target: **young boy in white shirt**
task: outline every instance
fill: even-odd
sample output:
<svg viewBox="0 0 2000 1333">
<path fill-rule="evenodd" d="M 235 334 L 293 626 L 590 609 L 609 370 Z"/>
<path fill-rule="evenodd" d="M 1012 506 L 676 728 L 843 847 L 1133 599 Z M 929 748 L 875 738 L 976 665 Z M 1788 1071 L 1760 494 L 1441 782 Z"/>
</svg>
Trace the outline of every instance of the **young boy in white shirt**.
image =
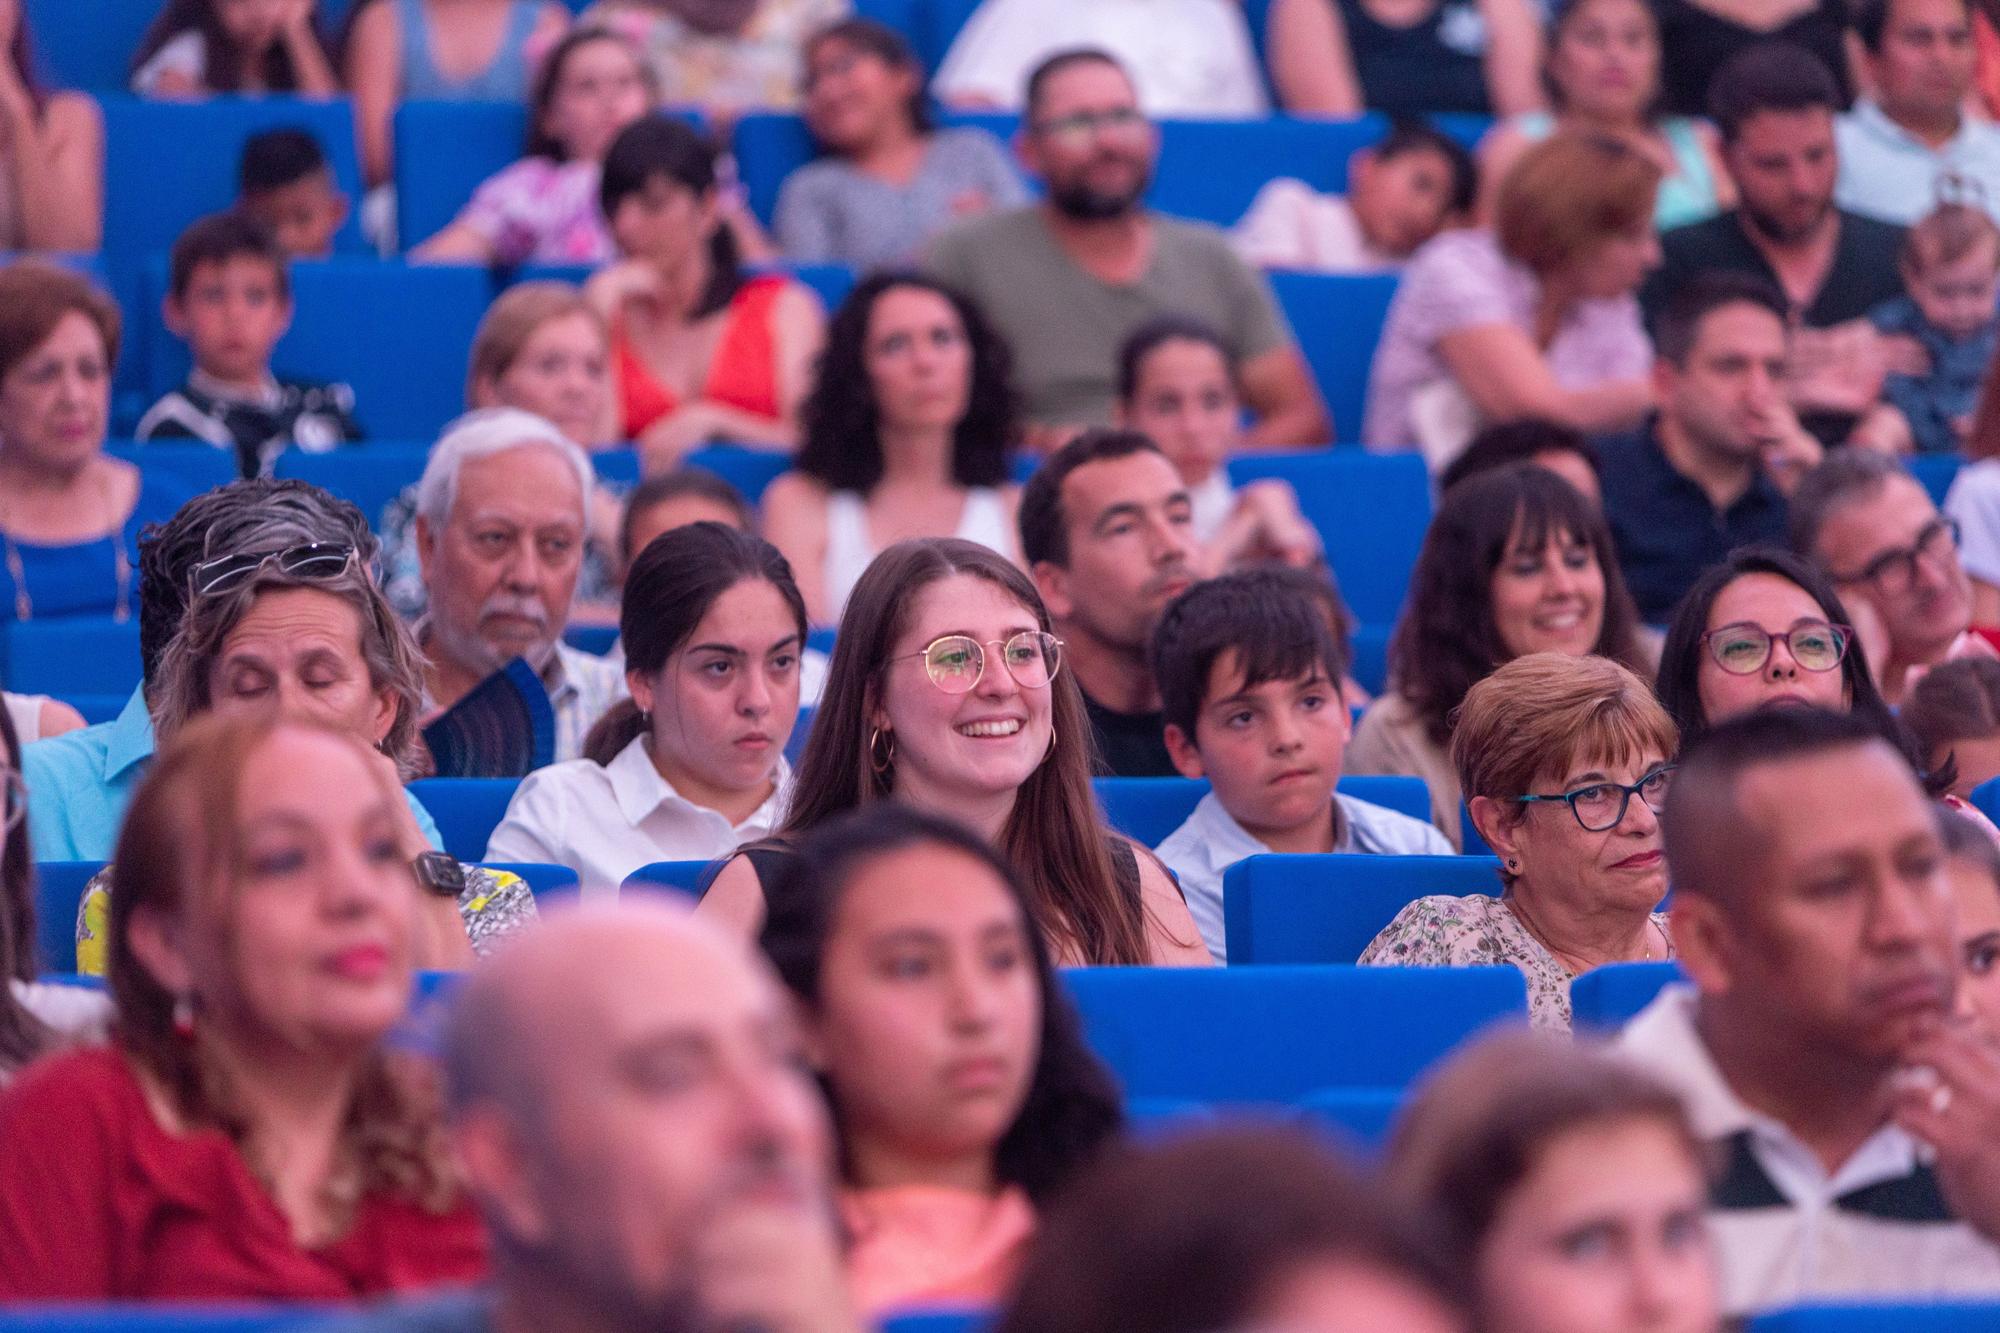
<svg viewBox="0 0 2000 1333">
<path fill-rule="evenodd" d="M 1167 747 L 1177 769 L 1188 778 L 1208 777 L 1212 788 L 1183 825 L 1159 844 L 1157 854 L 1176 874 L 1194 919 L 1217 962 L 1225 961 L 1222 879 L 1229 865 L 1259 853 L 1453 854 L 1451 846 L 1431 824 L 1335 792 L 1352 723 L 1342 688 L 1349 657 L 1328 610 L 1328 591 L 1316 576 L 1296 569 L 1263 568 L 1230 574 L 1197 585 L 1167 605 L 1154 631 L 1150 650 L 1154 677 L 1162 696 Z"/>
</svg>

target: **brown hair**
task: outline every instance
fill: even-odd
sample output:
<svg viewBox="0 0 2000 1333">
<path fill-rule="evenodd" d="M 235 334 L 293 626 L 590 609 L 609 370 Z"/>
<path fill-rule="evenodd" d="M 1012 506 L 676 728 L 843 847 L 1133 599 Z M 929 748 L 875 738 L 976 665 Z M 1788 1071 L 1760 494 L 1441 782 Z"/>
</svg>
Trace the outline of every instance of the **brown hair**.
<svg viewBox="0 0 2000 1333">
<path fill-rule="evenodd" d="M 1552 1034 L 1517 1030 L 1481 1039 L 1461 1049 L 1422 1082 L 1395 1125 L 1386 1159 L 1385 1182 L 1405 1202 L 1429 1215 L 1461 1271 L 1469 1271 L 1509 1196 L 1522 1184 L 1555 1140 L 1582 1129 L 1636 1121 L 1658 1124 L 1681 1142 L 1698 1170 L 1707 1170 L 1706 1154 L 1675 1092 L 1618 1055 Z"/>
<path fill-rule="evenodd" d="M 1982 244 L 1994 244 L 1996 261 L 2000 263 L 2000 228 L 1983 208 L 1963 203 L 1950 202 L 1940 204 L 1908 228 L 1898 254 L 1898 264 L 1905 277 L 1920 274 L 1936 266 L 1954 263 L 1970 255 Z"/>
<path fill-rule="evenodd" d="M 2000 392 L 1996 392 L 1996 385 L 2000 385 L 2000 374 L 1996 374 L 1996 368 L 2000 368 L 2000 345 L 1996 345 L 1995 357 L 1988 363 L 1963 449 L 1965 460 L 1969 463 L 2000 456 Z"/>
<path fill-rule="evenodd" d="M 1616 138 L 1598 133 L 1561 132 L 1527 150 L 1503 179 L 1495 204 L 1493 229 L 1503 252 L 1543 276 L 1577 263 L 1595 244 L 1651 227 L 1660 169 L 1650 158 Z"/>
<path fill-rule="evenodd" d="M 1678 750 L 1677 728 L 1648 685 L 1626 667 L 1607 658 L 1543 652 L 1518 657 L 1496 669 L 1467 692 L 1452 735 L 1450 753 L 1467 802 L 1480 795 L 1506 803 L 1529 792 L 1536 781 L 1584 759 L 1622 760 L 1653 752 L 1670 759 Z M 1509 820 L 1519 820 L 1527 806 L 1510 805 Z M 1513 877 L 1503 869 L 1503 881 Z"/>
<path fill-rule="evenodd" d="M 51 336 L 59 323 L 72 312 L 83 314 L 96 326 L 104 342 L 107 369 L 117 362 L 122 324 L 121 312 L 115 301 L 80 274 L 51 262 L 30 258 L 0 266 L 0 379 L 5 377 Z"/>
<path fill-rule="evenodd" d="M 521 283 L 504 291 L 489 306 L 474 335 L 470 351 L 466 392 L 467 405 L 475 404 L 480 380 L 496 380 L 512 366 L 536 331 L 549 322 L 577 314 L 586 315 L 608 347 L 608 335 L 601 315 L 586 301 L 580 289 L 566 282 L 550 280 Z"/>
<path fill-rule="evenodd" d="M 1925 673 L 1905 703 L 1900 717 L 1922 746 L 1924 763 L 1929 764 L 1933 755 L 1960 740 L 1981 739 L 2000 734 L 2000 661 L 1982 657 L 1948 661 Z"/>
<path fill-rule="evenodd" d="M 1012 563 L 981 544 L 946 538 L 901 541 L 878 556 L 856 584 L 844 612 L 820 706 L 792 785 L 796 796 L 781 834 L 793 839 L 838 814 L 892 794 L 895 776 L 894 755 L 877 771 L 880 746 L 868 721 L 882 683 L 888 657 L 923 587 L 949 576 L 964 575 L 988 581 L 1032 613 L 1041 631 L 1052 632 L 1050 617 L 1031 582 Z M 1055 740 L 1050 754 L 1023 783 L 997 845 L 1023 881 L 1035 922 L 1060 953 L 1065 943 L 1087 964 L 1144 964 L 1150 957 L 1139 896 L 1120 887 L 1108 834 L 1099 821 L 1090 782 L 1092 732 L 1073 673 L 1059 672 L 1049 687 Z"/>
<path fill-rule="evenodd" d="M 112 1041 L 138 1069 L 155 1080 L 185 1123 L 218 1128 L 242 1148 L 253 1129 L 232 1106 L 225 1078 L 199 1036 L 185 1037 L 174 1029 L 176 998 L 131 951 L 131 922 L 140 911 L 177 919 L 227 911 L 234 896 L 242 774 L 249 760 L 280 731 L 317 732 L 361 749 L 360 742 L 343 732 L 268 719 L 206 717 L 166 738 L 127 810 L 111 871 L 107 980 L 115 1004 Z M 442 1131 L 436 1084 L 422 1066 L 377 1050 L 362 1069 L 342 1126 L 342 1157 L 354 1167 L 346 1203 L 382 1192 L 407 1199 L 437 1213 L 451 1206 L 457 1189 Z"/>
</svg>

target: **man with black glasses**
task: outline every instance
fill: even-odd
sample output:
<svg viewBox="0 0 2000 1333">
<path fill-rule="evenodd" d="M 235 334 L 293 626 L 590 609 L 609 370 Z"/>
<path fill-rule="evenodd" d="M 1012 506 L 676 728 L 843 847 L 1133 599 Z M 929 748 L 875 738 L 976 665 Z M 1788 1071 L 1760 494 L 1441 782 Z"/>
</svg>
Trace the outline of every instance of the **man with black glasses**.
<svg viewBox="0 0 2000 1333">
<path fill-rule="evenodd" d="M 1883 694 L 1892 706 L 1899 706 L 1924 672 L 1948 659 L 1995 655 L 1991 645 L 1970 631 L 1972 603 L 1970 582 L 1959 559 L 1956 525 L 1938 510 L 1926 491 L 1894 458 L 1852 447 L 1829 456 L 1802 480 L 1792 499 L 1790 535 L 1793 548 L 1817 562 L 1833 580 L 1849 610 Z"/>
</svg>

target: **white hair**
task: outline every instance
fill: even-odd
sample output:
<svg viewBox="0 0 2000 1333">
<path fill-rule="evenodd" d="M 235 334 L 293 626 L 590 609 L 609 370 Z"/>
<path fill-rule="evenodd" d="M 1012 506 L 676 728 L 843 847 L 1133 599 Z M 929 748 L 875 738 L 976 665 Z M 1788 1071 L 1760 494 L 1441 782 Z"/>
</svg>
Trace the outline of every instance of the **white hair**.
<svg viewBox="0 0 2000 1333">
<path fill-rule="evenodd" d="M 434 528 L 446 523 L 456 496 L 459 473 L 464 463 L 526 447 L 545 447 L 557 451 L 576 473 L 581 493 L 581 513 L 588 516 L 594 476 L 587 453 L 547 419 L 518 408 L 500 407 L 470 411 L 453 421 L 432 448 L 416 493 L 416 509 Z"/>
</svg>

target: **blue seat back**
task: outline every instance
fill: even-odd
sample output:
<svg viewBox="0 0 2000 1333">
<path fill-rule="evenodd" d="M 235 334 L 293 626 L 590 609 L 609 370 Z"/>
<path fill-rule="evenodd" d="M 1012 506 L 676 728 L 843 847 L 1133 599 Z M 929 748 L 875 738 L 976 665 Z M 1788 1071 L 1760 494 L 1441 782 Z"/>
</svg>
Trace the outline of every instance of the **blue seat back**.
<svg viewBox="0 0 2000 1333">
<path fill-rule="evenodd" d="M 1146 198 L 1153 209 L 1226 227 L 1234 226 L 1248 211 L 1258 192 L 1272 179 L 1292 176 L 1323 192 L 1345 193 L 1351 154 L 1381 139 L 1388 125 L 1382 117 L 1372 114 L 1345 120 L 1295 118 L 1281 115 L 1255 120 L 1169 120 L 1160 122 L 1161 146 L 1155 181 Z"/>
<path fill-rule="evenodd" d="M 1922 454 L 1913 456 L 1905 460 L 1907 467 L 1928 492 L 1934 503 L 1941 505 L 1964 460 L 1960 454 Z"/>
<path fill-rule="evenodd" d="M 576 896 L 580 888 L 579 878 L 576 872 L 568 866 L 538 863 L 526 863 L 486 861 L 480 863 L 486 869 L 514 874 L 525 882 L 531 894 L 539 904 L 559 898 Z"/>
<path fill-rule="evenodd" d="M 22 693 L 130 695 L 141 679 L 137 616 L 121 622 L 109 617 L 68 617 L 6 622 L 0 629 L 0 678 L 9 690 Z"/>
<path fill-rule="evenodd" d="M 1652 1001 L 1665 985 L 1686 979 L 1679 966 L 1672 962 L 1628 962 L 1610 964 L 1582 974 L 1572 981 L 1570 990 L 1574 1022 L 1577 1029 L 1615 1030 L 1621 1027 Z"/>
<path fill-rule="evenodd" d="M 1389 622 L 1361 622 L 1356 624 L 1350 637 L 1350 674 L 1355 681 L 1372 695 L 1379 695 L 1386 691 L 1388 646 L 1393 633 L 1393 624 Z"/>
<path fill-rule="evenodd" d="M 24 14 L 33 42 L 41 73 L 51 86 L 100 92 L 122 92 L 129 84 L 130 65 L 146 29 L 160 10 L 159 0 L 25 0 Z"/>
<path fill-rule="evenodd" d="M 1229 475 L 1238 485 L 1268 477 L 1286 481 L 1297 491 L 1302 510 L 1319 531 L 1346 604 L 1359 621 L 1387 625 L 1398 619 L 1421 543 L 1433 513 L 1429 480 L 1422 459 L 1414 454 L 1377 455 L 1350 448 L 1315 452 L 1242 455 L 1230 461 Z"/>
<path fill-rule="evenodd" d="M 1211 788 L 1207 779 L 1100 777 L 1092 781 L 1107 825 L 1147 847 L 1156 846 L 1184 822 Z M 1398 776 L 1347 777 L 1338 780 L 1339 793 L 1422 819 L 1428 819 L 1429 797 L 1426 785 L 1421 778 Z"/>
<path fill-rule="evenodd" d="M 1335 275 L 1283 271 L 1270 274 L 1274 291 L 1333 418 L 1334 440 L 1345 443 L 1360 441 L 1370 367 L 1398 278 L 1389 274 Z"/>
<path fill-rule="evenodd" d="M 1427 783 L 1420 777 L 1401 775 L 1377 775 L 1361 776 L 1350 775 L 1341 777 L 1336 787 L 1340 795 L 1386 808 L 1419 820 L 1429 820 L 1430 798 Z"/>
<path fill-rule="evenodd" d="M 646 865 L 628 875 L 621 886 L 622 890 L 641 889 L 652 887 L 665 887 L 699 898 L 701 890 L 701 879 L 712 863 L 706 861 L 662 861 Z"/>
<path fill-rule="evenodd" d="M 175 1304 L 134 1304 L 97 1306 L 17 1306 L 0 1312 L 0 1333 L 268 1333 L 291 1333 L 339 1321 L 343 1316 L 337 1310 L 306 1307 L 208 1308 Z"/>
<path fill-rule="evenodd" d="M 1978 810 L 1990 819 L 2000 821 L 2000 778 L 1994 778 L 1975 787 L 1970 794 L 1970 801 Z"/>
<path fill-rule="evenodd" d="M 816 705 L 802 705 L 799 710 L 791 733 L 784 748 L 784 753 L 788 762 L 796 766 L 799 761 L 811 732 L 812 723 L 816 713 Z"/>
<path fill-rule="evenodd" d="M 1230 867 L 1224 877 L 1225 938 L 1231 967 L 1253 964 L 1352 963 L 1405 906 L 1423 896 L 1498 892 L 1497 860 L 1481 857 L 1340 855 L 1255 855 Z"/>
<path fill-rule="evenodd" d="M 1748 1333 L 1879 1333 L 1883 1330 L 1894 1330 L 1898 1333 L 1987 1333 L 2000 1328 L 2000 1302 L 1978 1303 L 1971 1302 L 1899 1303 L 1886 1302 L 1807 1306 L 1752 1317 L 1745 1326 Z"/>
<path fill-rule="evenodd" d="M 764 491 L 771 481 L 788 469 L 790 457 L 780 453 L 729 446 L 710 446 L 690 453 L 685 460 L 685 466 L 708 471 L 728 482 L 752 505 L 758 504 Z"/>
<path fill-rule="evenodd" d="M 196 492 L 209 490 L 237 479 L 239 473 L 235 451 L 201 443 L 107 441 L 106 455 L 131 463 L 145 473 L 169 478 Z"/>
<path fill-rule="evenodd" d="M 524 156 L 529 112 L 523 104 L 500 102 L 413 100 L 398 105 L 394 121 L 395 171 L 398 240 L 405 250 L 421 243 L 446 227 L 469 200 L 481 182 Z"/>
<path fill-rule="evenodd" d="M 1306 1120 L 1332 1130 L 1349 1146 L 1373 1155 L 1385 1145 L 1389 1132 L 1404 1100 L 1402 1088 L 1324 1088 L 1298 1099 L 1297 1108 Z"/>
<path fill-rule="evenodd" d="M 1288 1102 L 1325 1087 L 1405 1087 L 1425 1066 L 1470 1034 L 1497 1020 L 1525 1017 L 1525 980 L 1516 968 L 1427 969 L 1327 967 L 1213 968 L 1104 967 L 1071 970 L 1064 975 L 1092 1046 L 1120 1078 L 1128 1096 L 1183 1098 L 1211 1102 Z"/>
<path fill-rule="evenodd" d="M 519 779 L 431 778 L 410 783 L 409 791 L 430 814 L 442 835 L 444 850 L 461 861 L 476 862 L 483 857 L 487 841 L 500 822 L 519 783 Z"/>
<path fill-rule="evenodd" d="M 571 647 L 596 656 L 606 656 L 618 642 L 619 632 L 617 625 L 587 624 L 571 624 L 565 628 L 563 638 Z"/>
<path fill-rule="evenodd" d="M 356 505 L 373 527 L 379 527 L 385 508 L 421 477 L 429 452 L 429 443 L 368 442 L 320 452 L 290 449 L 279 455 L 274 468 L 276 477 L 304 480 Z"/>
<path fill-rule="evenodd" d="M 104 861 L 57 861 L 37 863 L 35 868 L 37 945 L 40 969 L 45 972 L 73 973 L 77 970 L 76 931 L 79 910 L 88 881 L 104 868 Z"/>
<path fill-rule="evenodd" d="M 977 1310 L 959 1311 L 925 1311 L 892 1316 L 881 1321 L 881 1333 L 979 1333 L 993 1324 L 993 1312 Z"/>
</svg>

